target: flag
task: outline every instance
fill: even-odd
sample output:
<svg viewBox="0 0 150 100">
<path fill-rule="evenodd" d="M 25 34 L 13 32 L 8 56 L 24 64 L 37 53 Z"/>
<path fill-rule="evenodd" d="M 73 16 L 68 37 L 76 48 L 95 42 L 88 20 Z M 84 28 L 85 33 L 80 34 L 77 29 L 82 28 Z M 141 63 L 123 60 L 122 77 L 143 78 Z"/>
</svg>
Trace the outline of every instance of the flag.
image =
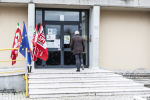
<svg viewBox="0 0 150 100">
<path fill-rule="evenodd" d="M 24 23 L 23 28 L 22 37 L 21 44 L 19 50 L 19 51 L 25 58 L 26 56 L 28 61 L 28 64 L 31 64 L 31 57 L 30 48 L 29 44 L 28 37 L 25 24 L 24 22 L 23 25 Z M 27 49 L 27 56 L 26 55 L 26 47 Z"/>
<path fill-rule="evenodd" d="M 45 61 L 48 59 L 48 54 L 46 42 L 43 29 L 42 22 L 41 23 L 38 36 L 37 39 L 36 52 L 36 56 L 41 59 Z"/>
<path fill-rule="evenodd" d="M 32 53 L 31 51 L 32 60 L 35 61 L 37 60 L 36 50 L 37 42 L 38 33 L 37 32 L 37 24 L 36 27 L 32 41 L 32 51 L 31 49 Z"/>
<path fill-rule="evenodd" d="M 15 35 L 12 48 L 19 48 L 20 47 L 21 39 L 22 39 L 21 32 L 19 25 L 19 24 L 18 22 L 16 33 L 15 31 Z M 14 50 L 12 50 L 11 54 L 11 58 L 12 60 L 16 60 L 16 59 L 18 55 L 18 50 L 16 49 Z M 12 65 L 14 65 L 16 62 L 17 61 L 12 61 Z"/>
</svg>

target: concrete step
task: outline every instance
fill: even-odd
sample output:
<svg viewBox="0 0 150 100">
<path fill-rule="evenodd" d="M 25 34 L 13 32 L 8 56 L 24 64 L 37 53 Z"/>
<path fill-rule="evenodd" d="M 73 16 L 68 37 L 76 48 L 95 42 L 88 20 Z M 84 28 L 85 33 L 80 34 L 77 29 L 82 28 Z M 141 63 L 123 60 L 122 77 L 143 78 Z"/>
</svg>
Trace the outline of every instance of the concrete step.
<svg viewBox="0 0 150 100">
<path fill-rule="evenodd" d="M 98 85 L 96 84 L 101 85 L 107 85 L 120 84 L 130 84 L 135 85 L 133 84 L 137 85 L 135 84 L 139 85 L 144 86 L 144 84 L 132 82 L 124 81 L 116 81 L 118 82 L 114 81 L 104 81 L 106 82 L 98 81 L 94 81 L 90 82 L 92 81 L 87 82 L 89 81 L 77 82 L 68 82 L 64 81 L 60 82 L 53 82 L 49 81 L 51 82 L 47 81 L 29 81 L 29 85 L 32 84 L 47 84 L 52 85 L 56 84 L 67 85 L 71 84 L 76 85 L 76 84 L 80 85 L 89 84 Z"/>
<path fill-rule="evenodd" d="M 112 77 L 116 77 L 116 78 L 121 76 L 119 75 L 113 74 L 109 75 L 105 74 L 107 75 L 103 74 L 105 75 L 97 74 L 90 74 L 92 75 L 86 74 L 33 74 L 29 75 L 29 78 L 95 78 L 99 77 L 100 78 Z"/>
<path fill-rule="evenodd" d="M 70 68 L 72 69 L 67 68 L 69 69 L 63 68 L 59 68 L 57 69 L 36 69 L 34 72 L 34 74 L 46 73 L 49 74 L 65 74 L 63 73 L 70 74 L 76 74 L 81 73 L 79 74 L 84 74 L 89 73 L 87 74 L 99 73 L 103 73 L 107 74 L 108 73 L 112 73 L 110 74 L 114 73 L 114 72 L 106 70 L 101 69 L 97 70 L 93 70 L 86 68 L 84 69 L 86 70 L 81 70 L 81 72 L 76 72 L 76 68 Z"/>
<path fill-rule="evenodd" d="M 40 84 L 45 83 L 50 83 L 48 84 L 52 83 L 50 84 L 59 83 L 100 83 L 98 84 L 104 83 L 102 84 L 111 83 L 117 83 L 115 84 L 120 83 L 128 83 L 129 84 L 134 82 L 131 80 L 121 79 L 123 80 L 119 79 L 121 80 L 113 79 L 102 79 L 88 80 L 84 79 L 86 80 L 74 79 L 67 80 L 69 79 L 63 79 L 65 80 L 61 79 L 60 80 L 58 79 L 59 80 L 55 79 L 56 80 L 52 79 L 29 79 L 29 84 L 40 83 Z"/>
<path fill-rule="evenodd" d="M 72 93 L 68 94 L 49 94 L 45 95 L 47 94 L 43 95 L 39 94 L 38 95 L 34 94 L 32 94 L 31 93 L 30 98 L 57 98 L 58 100 L 62 100 L 63 97 L 67 98 L 65 100 L 73 100 L 71 99 L 68 98 L 72 98 L 72 97 L 76 99 L 72 99 L 74 100 L 78 100 L 79 99 L 74 97 L 79 97 L 83 98 L 79 100 L 99 100 L 98 98 L 96 99 L 94 98 L 97 96 L 99 96 L 99 98 L 102 98 L 104 95 L 105 97 L 108 96 L 106 97 L 110 96 L 117 96 L 121 97 L 124 96 L 124 98 L 126 98 L 130 95 L 130 96 L 133 95 L 131 96 L 136 95 L 149 95 L 150 93 L 150 92 L 113 92 L 109 93 L 89 93 L 75 94 L 70 94 Z M 112 100 L 112 97 L 108 99 L 105 100 Z M 120 100 L 119 97 L 117 100 Z M 113 99 L 114 100 L 116 100 L 116 99 L 117 98 Z M 88 98 L 90 97 L 91 97 L 93 98 Z M 86 96 L 87 98 L 85 98 Z M 126 100 L 126 99 L 123 99 L 125 100 Z M 131 100 L 133 100 L 132 98 Z"/>
<path fill-rule="evenodd" d="M 29 94 L 45 94 L 43 95 L 48 94 L 75 94 L 90 93 L 106 93 L 121 92 L 149 92 L 150 94 L 150 90 L 149 88 L 139 87 L 140 88 L 134 87 L 118 87 L 120 88 L 113 87 L 109 88 L 111 87 L 104 87 L 102 88 L 66 88 L 60 89 L 62 88 L 58 89 L 31 89 L 29 90 Z"/>
<path fill-rule="evenodd" d="M 32 75 L 35 74 L 75 74 L 73 75 L 80 74 L 90 74 L 88 75 L 95 74 L 111 74 L 111 75 L 115 73 L 111 72 L 104 72 L 94 71 L 90 71 L 78 72 L 74 71 L 76 72 L 67 72 L 63 71 L 65 72 L 61 71 L 53 72 L 46 71 L 44 72 L 40 72 L 28 73 Z M 118 73 L 118 75 L 119 75 L 119 74 Z"/>
<path fill-rule="evenodd" d="M 32 89 L 52 89 L 67 88 L 95 88 L 110 87 L 117 87 L 115 88 L 122 87 L 138 87 L 136 88 L 140 87 L 144 87 L 142 86 L 144 85 L 135 83 L 129 84 L 106 84 L 108 85 L 104 84 L 91 84 L 83 83 L 85 84 L 80 83 L 76 84 L 78 83 L 74 84 L 66 84 L 62 83 L 64 84 L 57 83 L 55 84 L 51 85 L 53 84 L 29 84 L 29 88 Z"/>
<path fill-rule="evenodd" d="M 29 80 L 38 80 L 36 81 L 45 80 L 58 81 L 68 81 L 81 80 L 117 80 L 122 81 L 123 80 L 128 81 L 132 81 L 133 83 L 133 80 L 124 78 L 122 76 L 118 77 L 117 78 L 115 77 L 66 77 L 68 78 L 62 77 L 64 78 L 60 77 L 58 77 L 54 78 L 56 77 L 48 78 L 50 77 L 46 78 L 40 78 L 34 77 L 30 77 Z"/>
<path fill-rule="evenodd" d="M 29 74 L 29 92 L 30 98 L 34 98 L 49 97 L 51 98 L 56 97 L 62 97 L 67 96 L 65 97 L 72 96 L 86 96 L 93 95 L 91 96 L 100 95 L 108 95 L 127 94 L 146 94 L 150 93 L 150 89 L 145 87 L 144 88 L 144 84 L 136 83 L 132 80 L 124 78 L 120 75 L 114 74 L 114 73 L 110 71 L 102 70 L 92 71 L 85 69 L 85 70 L 80 72 L 80 73 L 75 72 L 76 69 L 70 70 L 71 69 L 57 70 L 50 70 L 48 71 L 44 69 L 44 70 L 40 71 L 42 70 L 37 71 L 37 70 L 33 73 Z"/>
<path fill-rule="evenodd" d="M 136 82 L 143 83 L 150 83 L 150 79 L 132 79 Z"/>
</svg>

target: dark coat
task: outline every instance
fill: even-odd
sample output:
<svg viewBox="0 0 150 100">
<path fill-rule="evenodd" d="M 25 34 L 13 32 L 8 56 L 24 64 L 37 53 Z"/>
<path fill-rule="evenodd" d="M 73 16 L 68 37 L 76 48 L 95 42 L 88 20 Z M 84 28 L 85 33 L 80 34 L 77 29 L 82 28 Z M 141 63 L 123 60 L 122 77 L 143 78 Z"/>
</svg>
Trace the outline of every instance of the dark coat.
<svg viewBox="0 0 150 100">
<path fill-rule="evenodd" d="M 83 38 L 79 35 L 74 35 L 71 40 L 70 45 L 71 50 L 74 55 L 77 54 L 82 53 L 84 50 L 84 45 Z"/>
</svg>

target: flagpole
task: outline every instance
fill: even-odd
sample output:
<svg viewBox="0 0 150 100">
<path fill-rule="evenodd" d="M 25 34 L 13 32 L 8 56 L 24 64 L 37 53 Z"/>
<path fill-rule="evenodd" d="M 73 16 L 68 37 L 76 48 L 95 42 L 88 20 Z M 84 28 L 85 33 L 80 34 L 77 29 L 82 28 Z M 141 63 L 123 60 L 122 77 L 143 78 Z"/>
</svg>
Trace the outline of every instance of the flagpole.
<svg viewBox="0 0 150 100">
<path fill-rule="evenodd" d="M 28 67 L 27 69 L 28 65 L 27 66 L 28 62 L 27 53 L 27 48 L 25 49 L 26 53 L 26 57 L 25 55 L 26 59 L 26 70 L 25 74 L 26 84 L 26 97 L 29 97 L 28 88 Z"/>
<path fill-rule="evenodd" d="M 27 56 L 27 48 L 25 48 L 26 54 L 25 58 L 26 57 L 26 76 L 28 72 L 27 71 L 27 66 L 28 62 L 27 61 L 28 61 Z"/>
</svg>

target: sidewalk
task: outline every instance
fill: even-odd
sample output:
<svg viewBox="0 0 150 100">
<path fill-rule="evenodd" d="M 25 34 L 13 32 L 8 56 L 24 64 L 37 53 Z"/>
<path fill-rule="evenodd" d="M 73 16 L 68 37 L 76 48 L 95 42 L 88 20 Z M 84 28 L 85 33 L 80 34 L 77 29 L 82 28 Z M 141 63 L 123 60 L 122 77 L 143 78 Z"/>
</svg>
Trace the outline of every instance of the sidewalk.
<svg viewBox="0 0 150 100">
<path fill-rule="evenodd" d="M 71 97 L 67 98 L 69 97 L 55 98 L 44 98 L 34 99 L 30 99 L 25 97 L 25 92 L 20 92 L 22 93 L 14 93 L 16 94 L 12 93 L 0 93 L 0 100 L 134 100 L 132 95 L 131 97 L 129 94 L 129 96 L 125 95 L 127 96 L 124 95 L 116 96 L 98 96 L 92 97 L 94 96 L 79 97 Z"/>
</svg>

